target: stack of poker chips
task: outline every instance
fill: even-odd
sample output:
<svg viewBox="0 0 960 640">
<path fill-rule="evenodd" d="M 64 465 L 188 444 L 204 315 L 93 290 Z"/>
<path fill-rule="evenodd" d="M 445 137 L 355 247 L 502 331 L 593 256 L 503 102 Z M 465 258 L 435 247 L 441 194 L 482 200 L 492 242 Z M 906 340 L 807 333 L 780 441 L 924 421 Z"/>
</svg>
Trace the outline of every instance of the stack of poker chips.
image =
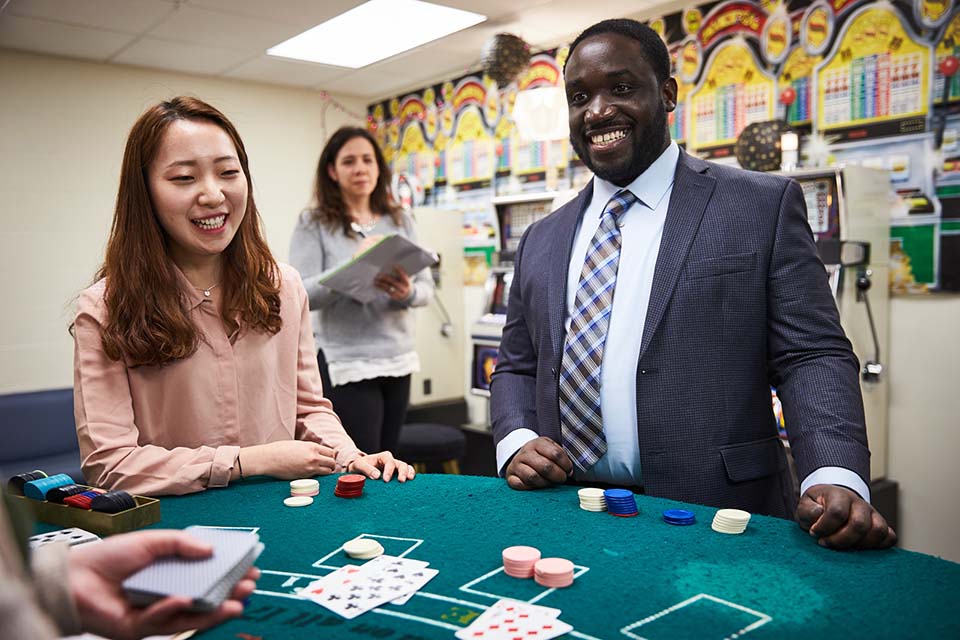
<svg viewBox="0 0 960 640">
<path fill-rule="evenodd" d="M 319 494 L 319 481 L 315 479 L 298 479 L 290 482 L 290 496 L 284 500 L 284 505 L 292 507 L 298 507 L 307 506 L 313 503 L 313 497 Z"/>
<path fill-rule="evenodd" d="M 692 511 L 679 509 L 674 509 L 672 510 L 665 510 L 662 515 L 664 521 L 669 524 L 682 526 L 695 524 L 696 520 L 695 515 Z"/>
<path fill-rule="evenodd" d="M 745 531 L 751 517 L 749 512 L 736 509 L 721 509 L 716 512 L 711 527 L 715 531 L 727 534 L 740 534 Z"/>
<path fill-rule="evenodd" d="M 54 503 L 63 504 L 65 498 L 91 490 L 88 487 L 75 484 L 69 484 L 50 489 L 46 494 L 46 500 Z"/>
<path fill-rule="evenodd" d="M 91 498 L 90 508 L 94 511 L 111 514 L 135 508 L 136 503 L 133 497 L 125 491 L 117 490 L 96 495 Z"/>
<path fill-rule="evenodd" d="M 592 512 L 602 512 L 607 510 L 606 502 L 603 490 L 598 488 L 583 488 L 578 491 L 580 503 L 580 508 Z"/>
<path fill-rule="evenodd" d="M 365 480 L 365 476 L 357 474 L 342 475 L 338 480 L 335 490 L 335 495 L 344 498 L 355 498 L 362 495 Z"/>
<path fill-rule="evenodd" d="M 92 503 L 93 499 L 105 493 L 105 491 L 98 489 L 88 489 L 90 490 L 63 498 L 63 504 L 74 507 L 88 510 L 92 510 Z"/>
<path fill-rule="evenodd" d="M 24 485 L 28 482 L 47 477 L 46 473 L 40 470 L 35 470 L 31 472 L 19 474 L 12 477 L 8 480 L 8 492 L 14 495 L 24 495 Z"/>
<path fill-rule="evenodd" d="M 635 516 L 639 513 L 634 494 L 630 491 L 625 489 L 606 489 L 604 494 L 607 510 L 610 514 L 620 517 L 631 517 Z"/>
<path fill-rule="evenodd" d="M 384 547 L 376 540 L 372 538 L 357 538 L 344 543 L 343 547 L 344 551 L 352 558 L 366 560 L 376 558 L 384 553 Z"/>
<path fill-rule="evenodd" d="M 536 562 L 534 579 L 537 584 L 552 588 L 560 588 L 569 586 L 573 583 L 574 577 L 574 566 L 572 562 L 563 558 L 545 558 Z"/>
<path fill-rule="evenodd" d="M 73 479 L 69 475 L 63 474 L 58 474 L 53 476 L 40 478 L 26 482 L 22 487 L 23 493 L 28 498 L 41 501 L 46 499 L 46 493 L 50 490 L 57 487 L 75 484 Z"/>
<path fill-rule="evenodd" d="M 506 548 L 502 552 L 502 556 L 504 569 L 504 573 L 512 577 L 524 579 L 534 577 L 535 573 L 535 565 L 541 558 L 541 553 L 538 549 L 528 546 L 514 546 Z"/>
</svg>

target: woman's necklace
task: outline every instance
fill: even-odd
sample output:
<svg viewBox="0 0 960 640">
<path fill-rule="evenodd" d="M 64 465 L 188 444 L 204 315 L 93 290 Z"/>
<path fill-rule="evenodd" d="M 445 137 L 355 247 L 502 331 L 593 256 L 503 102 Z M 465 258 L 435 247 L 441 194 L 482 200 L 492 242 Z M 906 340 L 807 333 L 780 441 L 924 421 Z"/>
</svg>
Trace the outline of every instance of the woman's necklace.
<svg viewBox="0 0 960 640">
<path fill-rule="evenodd" d="M 371 217 L 370 222 L 364 223 L 359 222 L 355 219 L 353 224 L 356 224 L 355 232 L 357 229 L 364 234 L 366 234 L 373 230 L 376 225 L 378 221 L 377 217 L 375 215 Z M 353 228 L 353 225 L 350 226 Z"/>
<path fill-rule="evenodd" d="M 211 291 L 218 286 L 219 283 L 216 283 L 208 287 L 204 288 L 197 287 L 197 289 L 201 290 L 205 298 L 209 298 L 211 295 Z"/>
</svg>

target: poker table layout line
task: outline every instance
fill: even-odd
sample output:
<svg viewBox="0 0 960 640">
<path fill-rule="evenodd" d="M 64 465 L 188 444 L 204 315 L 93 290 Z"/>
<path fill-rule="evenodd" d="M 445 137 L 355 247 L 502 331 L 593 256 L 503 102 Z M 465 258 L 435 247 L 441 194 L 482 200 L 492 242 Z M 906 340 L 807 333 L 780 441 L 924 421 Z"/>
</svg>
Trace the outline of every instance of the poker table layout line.
<svg viewBox="0 0 960 640">
<path fill-rule="evenodd" d="M 256 563 L 264 573 L 242 617 L 198 635 L 204 639 L 293 640 L 324 638 L 379 640 L 425 640 L 452 637 L 503 597 L 561 609 L 559 619 L 575 627 L 567 636 L 585 640 L 647 640 L 744 637 L 748 640 L 845 636 L 849 638 L 927 637 L 960 638 L 960 617 L 955 615 L 960 596 L 960 564 L 900 549 L 865 552 L 839 552 L 822 548 L 793 522 L 754 514 L 744 534 L 725 535 L 709 528 L 717 508 L 637 495 L 639 515 L 628 519 L 580 509 L 576 487 L 560 487 L 534 492 L 515 492 L 498 478 L 423 474 L 409 483 L 366 481 L 362 497 L 350 499 L 334 497 L 335 476 L 319 477 L 320 493 L 309 507 L 284 507 L 290 484 L 260 477 L 189 496 L 161 498 L 161 527 L 209 526 L 256 530 L 266 548 Z M 425 561 L 440 572 L 404 605 L 386 604 L 349 621 L 298 595 L 299 589 L 346 564 L 363 564 L 342 552 L 343 543 L 360 536 L 375 538 L 389 555 Z M 501 550 L 511 545 L 533 545 L 546 557 L 565 557 L 576 565 L 574 584 L 566 588 L 550 588 L 507 576 L 502 569 Z M 679 507 L 695 512 L 696 524 L 676 527 L 663 521 L 662 511 Z"/>
</svg>

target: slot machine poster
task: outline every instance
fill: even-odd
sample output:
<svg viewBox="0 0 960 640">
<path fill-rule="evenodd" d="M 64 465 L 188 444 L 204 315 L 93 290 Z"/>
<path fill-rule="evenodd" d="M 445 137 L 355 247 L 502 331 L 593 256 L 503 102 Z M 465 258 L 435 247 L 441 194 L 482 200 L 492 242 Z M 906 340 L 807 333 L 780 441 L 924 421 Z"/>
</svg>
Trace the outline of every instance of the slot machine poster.
<svg viewBox="0 0 960 640">
<path fill-rule="evenodd" d="M 845 22 L 829 55 L 816 70 L 817 104 L 816 130 L 826 134 L 837 135 L 846 140 L 921 132 L 925 130 L 930 104 L 930 92 L 932 73 L 932 46 L 919 40 L 892 5 L 870 4 L 855 10 Z"/>
<path fill-rule="evenodd" d="M 454 120 L 453 128 L 446 153 L 446 177 L 449 184 L 463 188 L 488 186 L 494 175 L 494 142 L 485 119 L 484 112 L 487 100 L 487 90 L 479 76 L 468 76 L 460 81 L 455 88 L 453 98 Z"/>
<path fill-rule="evenodd" d="M 435 153 L 426 133 L 428 125 L 428 110 L 424 101 L 418 94 L 406 97 L 401 103 L 399 116 L 401 133 L 399 148 L 393 163 L 393 171 L 416 177 L 425 190 L 434 189 L 435 171 Z M 435 112 L 432 117 L 435 123 L 436 117 Z"/>
<path fill-rule="evenodd" d="M 512 174 L 523 181 L 544 180 L 548 168 L 564 169 L 568 162 L 567 143 L 566 139 L 533 141 L 522 138 L 514 125 L 511 129 L 509 144 L 511 157 L 509 166 Z M 562 59 L 558 59 L 556 50 L 534 55 L 526 72 L 520 76 L 516 84 L 517 91 L 535 90 L 544 87 L 556 87 L 562 84 L 561 71 Z"/>
<path fill-rule="evenodd" d="M 733 40 L 720 45 L 715 49 L 706 65 L 702 80 L 691 93 L 689 99 L 691 114 L 689 145 L 708 157 L 723 157 L 731 155 L 738 136 L 746 126 L 752 123 L 772 120 L 774 115 L 774 78 L 764 70 L 752 50 L 741 40 Z"/>
</svg>

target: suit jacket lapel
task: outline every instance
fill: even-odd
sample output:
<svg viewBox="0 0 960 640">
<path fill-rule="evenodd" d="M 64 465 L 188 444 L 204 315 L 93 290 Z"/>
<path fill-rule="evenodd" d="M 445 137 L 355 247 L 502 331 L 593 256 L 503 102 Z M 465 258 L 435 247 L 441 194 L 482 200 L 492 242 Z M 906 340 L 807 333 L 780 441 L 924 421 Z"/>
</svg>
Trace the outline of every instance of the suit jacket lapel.
<svg viewBox="0 0 960 640">
<path fill-rule="evenodd" d="M 564 324 L 566 305 L 568 268 L 575 235 L 580 217 L 591 201 L 593 190 L 592 179 L 581 191 L 576 198 L 554 213 L 558 218 L 551 251 L 552 256 L 548 281 L 547 303 L 548 307 L 550 336 L 555 355 L 562 353 L 564 334 Z"/>
<path fill-rule="evenodd" d="M 681 152 L 678 164 L 657 260 L 641 345 L 640 354 L 642 358 L 663 316 L 685 263 L 690 246 L 697 231 L 705 209 L 712 195 L 715 185 L 715 179 L 702 173 L 709 169 L 709 164 Z"/>
</svg>

